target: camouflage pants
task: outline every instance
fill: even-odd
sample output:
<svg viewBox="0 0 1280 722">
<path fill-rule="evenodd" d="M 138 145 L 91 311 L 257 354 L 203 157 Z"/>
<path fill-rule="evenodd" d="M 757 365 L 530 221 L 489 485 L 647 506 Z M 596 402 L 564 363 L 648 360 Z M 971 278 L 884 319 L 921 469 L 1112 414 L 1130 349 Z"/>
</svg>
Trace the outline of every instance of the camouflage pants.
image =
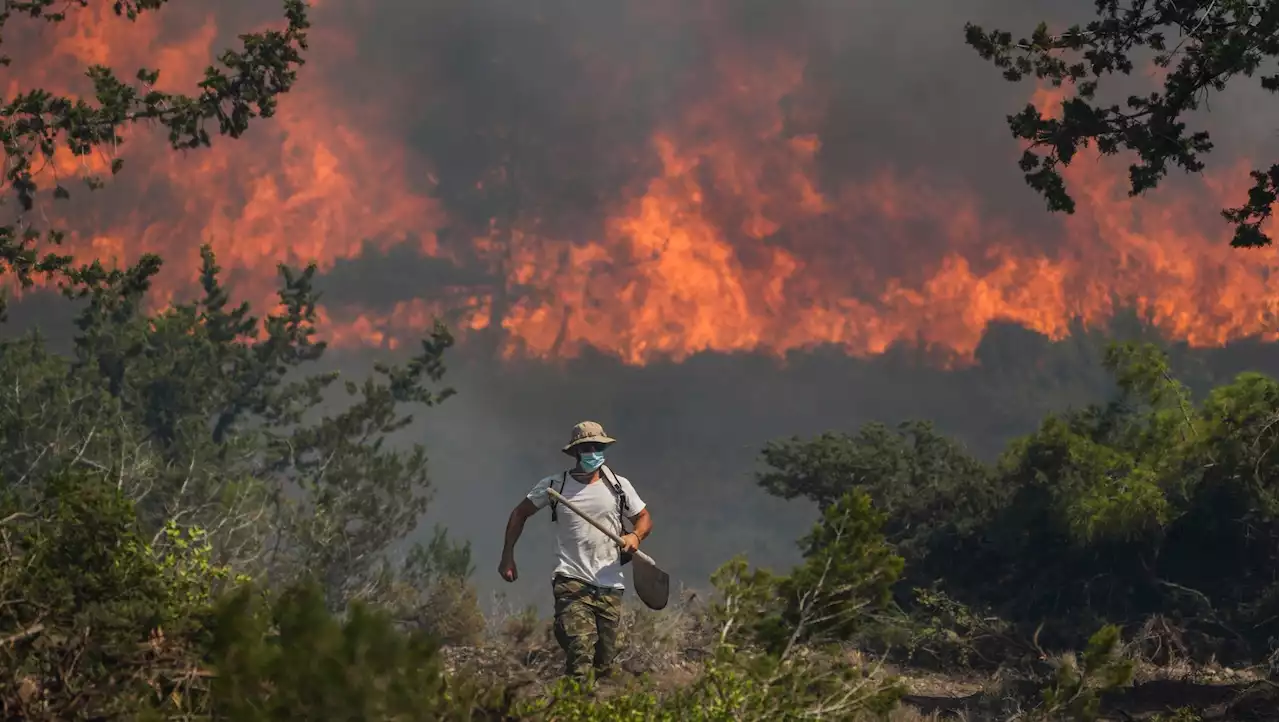
<svg viewBox="0 0 1280 722">
<path fill-rule="evenodd" d="M 613 672 L 617 649 L 618 631 L 622 608 L 622 591 L 600 587 L 557 574 L 553 581 L 553 592 L 555 603 L 555 619 L 554 630 L 557 640 L 566 653 L 566 675 L 584 680 L 593 669 L 597 677 L 607 676 Z"/>
</svg>

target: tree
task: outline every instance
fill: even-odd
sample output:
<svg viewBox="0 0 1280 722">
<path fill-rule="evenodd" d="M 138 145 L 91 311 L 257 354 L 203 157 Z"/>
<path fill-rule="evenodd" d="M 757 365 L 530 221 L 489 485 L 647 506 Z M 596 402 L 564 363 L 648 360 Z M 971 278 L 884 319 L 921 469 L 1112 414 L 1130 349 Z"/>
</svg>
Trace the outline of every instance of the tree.
<svg viewBox="0 0 1280 722">
<path fill-rule="evenodd" d="M 930 422 L 909 421 L 892 428 L 877 422 L 864 425 L 855 434 L 827 433 L 806 441 L 799 438 L 770 442 L 761 453 L 765 467 L 757 476 L 757 483 L 769 493 L 785 498 L 807 497 L 825 511 L 852 490 L 866 493 L 878 511 L 885 513 L 884 534 L 907 562 L 906 580 L 913 584 L 926 583 L 969 553 L 962 545 L 995 504 L 990 470 L 958 443 L 938 433 Z"/>
<path fill-rule="evenodd" d="M 884 519 L 885 536 L 906 563 L 896 596 L 910 614 L 937 618 L 936 602 L 992 612 L 1010 623 L 1014 632 L 1048 645 L 1076 645 L 1104 623 L 1133 628 L 1160 614 L 1178 626 L 1190 653 L 1257 661 L 1274 650 L 1274 613 L 1280 527 L 1277 516 L 1278 386 L 1274 378 L 1248 372 L 1213 390 L 1199 403 L 1174 375 L 1166 355 L 1152 344 L 1112 344 L 1102 361 L 1114 380 L 1114 397 L 1106 403 L 1053 413 L 1032 433 L 1012 441 L 995 465 L 969 458 L 957 444 L 914 422 L 894 432 L 879 424 L 866 425 L 855 435 L 826 434 L 815 439 L 771 443 L 764 452 L 769 467 L 758 479 L 768 491 L 789 498 L 804 496 L 817 502 L 829 527 L 838 494 L 865 494 Z M 815 579 L 812 552 L 790 579 Z M 772 578 L 752 582 L 775 592 L 785 584 Z M 758 606 L 773 599 L 767 593 L 751 603 Z"/>
<path fill-rule="evenodd" d="M 126 127 L 151 123 L 166 128 L 173 149 L 193 149 L 212 144 L 209 123 L 216 123 L 216 133 L 236 139 L 248 129 L 251 118 L 273 116 L 279 95 L 292 89 L 307 41 L 308 22 L 304 0 L 283 0 L 287 28 L 240 35 L 241 50 L 226 49 L 219 57 L 220 66 L 209 66 L 195 96 L 157 91 L 158 70 L 139 68 L 132 84 L 120 80 L 112 69 L 97 64 L 86 70 L 96 94 L 93 101 L 58 95 L 40 88 L 22 91 L 0 103 L 0 141 L 7 159 L 4 177 L 18 201 L 18 221 L 0 228 L 0 273 L 12 273 L 23 287 L 30 287 L 37 276 L 53 276 L 70 266 L 72 258 L 52 252 L 39 253 L 41 243 L 56 247 L 63 238 L 57 230 L 36 228 L 26 217 L 39 201 L 46 176 L 52 176 L 52 199 L 65 201 L 71 194 L 54 169 L 53 158 L 60 146 L 76 157 L 102 153 L 113 175 L 121 171 L 124 161 L 118 154 Z M 28 0 L 6 3 L 0 13 L 0 36 L 17 14 L 32 21 L 62 22 L 77 4 L 56 0 Z M 115 14 L 135 21 L 140 13 L 158 10 L 167 0 L 124 0 L 114 3 Z M 101 187 L 104 179 L 91 174 L 82 179 L 90 189 Z M 0 65 L 9 65 L 12 59 L 0 53 Z"/>
<path fill-rule="evenodd" d="M 357 646 L 369 642 L 405 664 L 369 672 L 440 679 L 428 636 L 446 627 L 432 608 L 451 601 L 449 613 L 465 621 L 474 610 L 469 546 L 450 543 L 443 531 L 399 560 L 392 548 L 415 528 L 431 497 L 426 451 L 396 449 L 387 440 L 413 421 L 405 406 L 435 406 L 453 393 L 437 386 L 444 373 L 442 358 L 453 338 L 439 325 L 416 354 L 400 365 L 379 364 L 365 382 L 335 386 L 338 374 L 306 372 L 326 351 L 316 337 L 315 265 L 298 272 L 282 265 L 278 307 L 260 320 L 246 304 L 232 305 L 210 247 L 202 248 L 198 297 L 157 312 L 148 311 L 147 294 L 162 259 L 148 254 L 124 269 L 39 251 L 62 240 L 56 229 L 37 229 L 27 215 L 48 195 L 58 201 L 71 195 L 51 163 L 55 153 L 106 154 L 112 174 L 124 167 L 117 152 L 125 128 L 143 122 L 164 126 L 175 150 L 208 146 L 213 132 L 238 138 L 253 118 L 273 115 L 277 97 L 291 88 L 306 45 L 307 18 L 302 0 L 285 0 L 286 30 L 242 35 L 243 50 L 223 52 L 193 97 L 156 91 L 157 71 L 140 69 L 134 86 L 121 83 L 109 68 L 90 68 L 96 100 L 67 99 L 39 89 L 20 93 L 0 107 L 0 134 L 9 160 L 5 177 L 18 197 L 16 223 L 0 228 L 0 269 L 26 287 L 42 275 L 79 307 L 71 353 L 56 353 L 38 332 L 0 342 L 0 377 L 8 384 L 0 398 L 0 477 L 4 498 L 0 535 L 7 547 L 0 582 L 9 604 L 0 618 L 6 648 L 0 671 L 6 678 L 5 710 L 31 718 L 76 719 L 200 712 L 209 701 L 199 665 L 211 640 L 237 649 L 270 647 L 269 635 L 228 640 L 208 613 L 218 591 L 253 574 L 275 593 L 310 623 L 311 646 L 292 644 L 289 655 L 324 656 L 316 646 L 342 633 Z M 75 6 L 39 0 L 5 5 L 0 29 L 17 14 L 57 23 Z M 404 638 L 384 616 L 370 617 L 360 604 L 384 604 L 417 629 Z M 115 13 L 132 20 L 165 0 L 116 2 Z M 346 628 L 326 615 L 356 609 Z M 275 669 L 266 687 L 279 690 L 285 670 Z M 102 186 L 102 178 L 85 177 L 90 190 Z"/>
<path fill-rule="evenodd" d="M 762 570 L 748 570 L 745 558 L 738 557 L 719 568 L 711 579 L 720 596 L 712 615 L 721 630 L 720 643 L 755 645 L 784 662 L 800 645 L 849 640 L 871 613 L 884 607 L 904 565 L 881 531 L 886 515 L 874 509 L 866 493 L 852 488 L 824 510 L 822 517 L 799 543 L 804 561 L 784 577 Z"/>
<path fill-rule="evenodd" d="M 886 516 L 872 507 L 870 496 L 853 488 L 824 511 L 822 519 L 800 542 L 805 560 L 778 584 L 779 596 L 785 606 L 778 617 L 790 634 L 778 634 L 781 629 L 773 629 L 774 644 L 782 643 L 783 656 L 788 647 L 805 640 L 841 640 L 851 638 L 870 612 L 877 611 L 886 605 L 903 568 L 903 560 L 885 539 L 882 530 Z"/>
<path fill-rule="evenodd" d="M 347 380 L 338 413 L 323 414 L 338 374 L 305 374 L 306 365 L 321 359 L 326 343 L 315 340 L 314 265 L 299 274 L 281 266 L 280 311 L 259 322 L 245 303 L 230 308 L 211 249 L 202 248 L 201 297 L 155 314 L 145 312 L 144 296 L 161 262 L 149 255 L 127 269 L 106 271 L 96 262 L 60 272 L 65 295 L 83 302 L 71 359 L 52 353 L 38 334 L 0 343 L 0 378 L 9 384 L 0 400 L 0 437 L 7 444 L 0 471 L 17 498 L 37 494 L 44 480 L 71 468 L 90 473 L 120 489 L 137 506 L 140 523 L 161 545 L 166 524 L 207 528 L 219 559 L 239 572 L 285 580 L 305 575 L 318 577 L 333 608 L 388 592 L 397 573 L 419 582 L 469 574 L 469 548 L 455 548 L 439 537 L 426 552 L 408 556 L 409 565 L 391 563 L 391 547 L 415 528 L 431 497 L 426 452 L 419 444 L 405 453 L 386 441 L 412 421 L 405 405 L 435 406 L 453 393 L 432 387 L 444 376 L 443 356 L 453 339 L 441 325 L 404 366 L 379 365 L 362 385 Z"/>
<path fill-rule="evenodd" d="M 1171 372 L 1164 355 L 1150 345 L 1114 345 L 1104 360 L 1120 390 L 1110 403 L 1053 415 L 1034 433 L 1011 444 L 998 466 L 1007 501 L 986 529 L 990 555 L 982 562 L 998 572 L 966 590 L 1025 624 L 1045 622 L 1046 637 L 1071 638 L 1106 621 L 1133 626 L 1158 613 L 1177 621 L 1192 652 L 1241 659 L 1265 657 L 1276 640 L 1260 631 L 1273 622 L 1280 529 L 1277 525 L 1276 380 L 1259 374 L 1243 373 L 1233 382 L 1213 390 L 1198 408 Z"/>
<path fill-rule="evenodd" d="M 237 139 L 255 117 L 271 117 L 279 96 L 292 88 L 307 42 L 307 10 L 302 0 L 284 0 L 285 29 L 241 35 L 242 49 L 224 51 L 192 96 L 157 91 L 158 71 L 140 69 L 135 84 L 124 84 L 106 67 L 89 68 L 96 98 L 83 101 L 37 89 L 19 93 L 0 109 L 0 137 L 9 159 L 6 173 L 18 200 L 16 225 L 0 228 L 0 273 L 11 273 L 24 287 L 43 274 L 80 307 L 71 355 L 55 354 L 39 334 L 0 343 L 0 376 L 9 384 L 0 400 L 0 477 L 18 502 L 37 500 L 50 479 L 75 471 L 112 485 L 134 505 L 142 531 L 160 551 L 173 542 L 171 530 L 201 529 L 217 560 L 243 574 L 266 575 L 277 585 L 306 575 L 319 579 L 326 601 L 337 611 L 354 600 L 394 595 L 404 617 L 424 617 L 441 581 L 464 607 L 470 550 L 441 538 L 402 559 L 392 558 L 392 548 L 416 526 L 431 496 L 426 452 L 420 445 L 404 452 L 387 441 L 412 421 L 405 406 L 434 406 L 453 392 L 435 387 L 445 371 L 441 358 L 453 339 L 438 325 L 417 354 L 398 366 L 380 364 L 364 383 L 336 385 L 337 374 L 308 374 L 305 366 L 322 358 L 326 344 L 316 340 L 314 265 L 300 272 L 281 266 L 280 305 L 264 318 L 253 317 L 247 304 L 232 305 L 211 249 L 201 248 L 199 297 L 155 314 L 146 310 L 146 295 L 162 259 L 146 254 L 128 268 L 107 269 L 96 260 L 37 253 L 40 242 L 60 242 L 57 230 L 33 227 L 27 214 L 50 193 L 55 201 L 70 196 L 51 162 L 55 153 L 105 154 L 113 174 L 123 167 L 118 152 L 126 128 L 140 124 L 164 127 L 175 150 L 209 146 L 214 132 Z M 35 0 L 5 5 L 0 30 L 13 20 L 61 22 L 76 5 Z M 134 0 L 113 5 L 117 15 L 130 20 L 160 8 L 165 0 Z M 101 186 L 102 178 L 85 177 L 90 189 Z"/>
<path fill-rule="evenodd" d="M 1187 1 L 1138 0 L 1124 5 L 1115 0 L 1095 0 L 1097 19 L 1053 35 L 1042 22 L 1029 37 L 1014 42 L 1010 32 L 965 24 L 966 42 L 1014 83 L 1032 74 L 1058 87 L 1067 82 L 1075 87 L 1075 96 L 1062 102 L 1060 119 L 1044 116 L 1031 104 L 1007 119 L 1013 135 L 1030 143 L 1020 162 L 1027 184 L 1045 197 L 1050 211 L 1074 212 L 1074 202 L 1057 167 L 1069 165 L 1079 149 L 1091 143 L 1103 155 L 1114 155 L 1124 148 L 1138 157 L 1129 169 L 1131 197 L 1158 186 L 1174 165 L 1189 173 L 1198 173 L 1205 167 L 1199 157 L 1213 148 L 1208 131 L 1188 132 L 1185 118 L 1238 76 L 1252 77 L 1267 65 L 1273 71 L 1277 51 L 1277 25 L 1280 20 L 1276 0 L 1209 0 Z M 1272 240 L 1262 226 L 1271 216 L 1280 183 L 1280 167 L 1273 163 L 1269 169 L 1251 171 L 1253 185 L 1243 206 L 1222 210 L 1222 216 L 1236 228 L 1230 244 L 1241 248 L 1270 245 Z M 1156 66 L 1167 71 L 1162 91 L 1130 96 L 1124 107 L 1095 100 L 1104 77 L 1116 73 L 1129 74 L 1145 53 L 1151 53 Z M 1257 82 L 1271 94 L 1277 91 L 1277 74 L 1264 72 Z"/>
</svg>

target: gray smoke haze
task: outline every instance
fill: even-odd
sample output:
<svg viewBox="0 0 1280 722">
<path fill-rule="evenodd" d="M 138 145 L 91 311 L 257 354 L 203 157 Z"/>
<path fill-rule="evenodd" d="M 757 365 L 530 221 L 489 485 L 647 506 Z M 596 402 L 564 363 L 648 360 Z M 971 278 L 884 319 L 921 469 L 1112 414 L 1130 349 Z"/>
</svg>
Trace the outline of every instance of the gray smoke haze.
<svg viewBox="0 0 1280 722">
<path fill-rule="evenodd" d="M 567 467 L 560 450 L 573 423 L 586 418 L 600 420 L 620 441 L 609 453 L 611 467 L 633 480 L 651 508 L 656 528 L 645 548 L 689 586 L 704 590 L 711 571 L 735 554 L 745 553 L 753 563 L 782 570 L 799 559 L 795 542 L 817 519 L 809 502 L 777 500 L 757 489 L 753 477 L 760 449 L 771 439 L 853 430 L 863 423 L 930 419 L 982 457 L 992 460 L 1009 438 L 1032 431 L 1046 413 L 1106 399 L 1112 388 L 1098 361 L 1106 335 L 1083 332 L 1057 344 L 1015 326 L 1001 326 L 987 334 L 976 367 L 950 372 L 923 364 L 916 353 L 903 348 L 869 360 L 852 359 L 833 349 L 793 355 L 784 365 L 761 356 L 701 354 L 682 363 L 627 367 L 604 356 L 589 356 L 559 364 L 497 363 L 464 347 L 454 355 L 446 381 L 460 393 L 424 415 L 409 433 L 430 448 L 437 500 L 427 519 L 474 543 L 478 587 L 483 593 L 502 592 L 516 602 L 544 604 L 555 552 L 549 517 L 543 512 L 529 521 L 517 552 L 522 578 L 513 586 L 501 582 L 495 572 L 506 514 L 538 479 Z M 1212 352 L 1171 347 L 1174 368 L 1201 392 L 1245 369 L 1276 369 L 1276 345 L 1244 343 Z M 1132 322 L 1116 324 L 1115 334 L 1124 338 L 1153 337 Z"/>
<path fill-rule="evenodd" d="M 598 237 L 604 221 L 625 200 L 636 196 L 661 165 L 650 140 L 656 130 L 671 126 L 691 138 L 712 128 L 678 122 L 692 107 L 725 90 L 728 64 L 763 76 L 784 57 L 803 60 L 803 83 L 784 100 L 787 130 L 819 135 L 818 176 L 825 190 L 874 180 L 884 169 L 973 195 L 978 214 L 1008 227 L 1021 243 L 1053 256 L 1074 242 L 1021 178 L 1004 118 L 1028 101 L 1031 85 L 1006 83 L 962 41 L 966 20 L 1027 35 L 1041 19 L 1056 27 L 1087 20 L 1094 3 L 984 0 L 969 3 L 811 0 L 742 1 L 398 0 L 378 3 L 326 2 L 314 11 L 313 55 L 300 81 L 322 83 L 353 119 L 367 119 L 369 131 L 400 140 L 412 169 L 409 190 L 438 197 L 450 219 L 439 240 L 455 259 L 425 258 L 408 244 L 381 251 L 372 241 L 355 259 L 340 260 L 321 280 L 327 302 L 390 310 L 398 300 L 440 297 L 445 288 L 502 289 L 503 279 L 471 246 L 471 239 L 493 219 L 571 242 Z M 1050 411 L 1103 399 L 1110 387 L 1097 362 L 1100 336 L 1081 332 L 1057 344 L 1019 327 L 997 326 L 987 331 L 974 368 L 946 372 L 912 349 L 896 348 L 873 359 L 852 359 L 832 348 L 791 355 L 785 363 L 754 354 L 699 354 L 681 363 L 659 362 L 636 368 L 596 352 L 563 361 L 497 360 L 495 333 L 472 335 L 450 356 L 448 381 L 460 394 L 422 417 L 404 438 L 425 441 L 432 456 L 437 501 L 427 520 L 473 542 L 481 591 L 503 590 L 518 601 L 544 602 L 553 559 L 548 518 L 532 518 L 519 551 L 522 576 L 516 585 L 501 585 L 495 571 L 505 516 L 536 479 L 564 468 L 560 448 L 573 422 L 595 418 L 620 439 L 609 462 L 634 482 L 655 515 L 655 535 L 645 546 L 684 582 L 702 586 L 711 571 L 735 552 L 777 569 L 796 560 L 794 541 L 814 519 L 807 504 L 775 500 L 756 490 L 751 476 L 758 450 L 770 438 L 854 429 L 863 422 L 929 418 L 988 458 Z M 769 243 L 791 244 L 858 293 L 862 274 L 911 279 L 926 271 L 948 241 L 944 218 L 910 216 L 907 220 L 855 215 L 857 227 L 786 229 Z M 1275 100 L 1244 80 L 1244 87 L 1217 97 L 1203 116 L 1218 148 L 1207 160 L 1212 171 L 1241 158 L 1273 159 L 1277 153 Z M 1202 388 L 1247 368 L 1275 373 L 1277 345 L 1241 341 L 1218 351 L 1175 350 L 1176 365 Z M 36 325 L 58 334 L 58 308 L 37 297 L 13 309 L 11 331 Z M 222 36 L 272 16 L 259 1 L 239 0 L 218 9 Z M 347 350 L 333 353 L 326 363 L 358 375 L 392 352 Z M 1228 234 L 1210 203 L 1203 213 L 1205 233 L 1224 243 Z M 739 133 L 755 133 L 753 109 L 742 99 Z M 145 199 L 159 205 L 172 199 L 150 186 Z M 981 238 L 965 255 L 982 260 Z"/>
<path fill-rule="evenodd" d="M 837 349 L 820 349 L 781 360 L 755 355 L 700 354 L 683 362 L 631 367 L 600 354 L 554 363 L 497 360 L 482 344 L 466 344 L 449 352 L 445 382 L 459 393 L 437 408 L 421 411 L 399 440 L 405 446 L 418 441 L 429 448 L 435 500 L 416 537 L 426 542 L 435 523 L 445 526 L 454 538 L 471 542 L 477 570 L 474 580 L 484 601 L 501 592 L 514 605 L 534 604 L 549 613 L 547 587 L 554 562 L 554 538 L 546 512 L 529 520 L 517 554 L 522 577 L 508 586 L 495 574 L 507 514 L 538 479 L 565 469 L 567 459 L 559 452 L 573 423 L 588 418 L 598 420 L 621 441 L 610 451 L 609 464 L 636 484 L 655 518 L 655 533 L 644 547 L 682 583 L 701 591 L 715 568 L 735 554 L 746 554 L 753 563 L 781 571 L 799 559 L 795 542 L 817 519 L 812 504 L 771 498 L 754 485 L 758 454 L 767 440 L 857 429 L 862 423 L 929 419 L 984 459 L 993 459 L 1010 438 L 1032 431 L 1046 414 L 1107 399 L 1113 388 L 1097 360 L 1108 339 L 1159 339 L 1134 318 L 1119 318 L 1110 330 L 1081 331 L 1058 343 L 1013 325 L 994 326 L 984 339 L 975 366 L 955 371 L 941 370 L 910 348 L 897 348 L 872 359 L 849 358 Z M 1247 369 L 1276 373 L 1277 345 L 1242 341 L 1222 349 L 1200 350 L 1168 344 L 1174 372 L 1199 394 Z M 68 303 L 41 295 L 17 308 L 6 334 L 28 331 L 38 315 L 42 331 L 58 345 L 68 339 Z M 395 361 L 402 353 L 334 351 L 313 370 L 339 369 L 348 378 L 362 378 L 376 361 Z"/>
<path fill-rule="evenodd" d="M 965 21 L 1027 33 L 1042 19 L 1059 27 L 1088 18 L 1093 3 L 1005 2 L 937 3 L 868 2 L 596 3 L 486 1 L 463 3 L 411 3 L 366 16 L 361 70 L 414 81 L 404 86 L 407 138 L 445 172 L 438 190 L 454 216 L 481 225 L 494 214 L 538 219 L 549 236 L 593 237 L 610 204 L 653 173 L 652 131 L 718 87 L 717 63 L 727 52 L 766 59 L 781 49 L 806 58 L 804 88 L 824 99 L 818 114 L 805 114 L 802 89 L 795 130 L 821 136 L 821 178 L 832 186 L 869 178 L 883 167 L 926 172 L 931 181 L 976 191 L 984 215 L 1001 218 L 1048 252 L 1068 239 L 1019 176 L 1004 118 L 1028 100 L 1029 86 L 1006 83 L 962 41 Z M 1097 361 L 1097 337 L 1054 344 L 1018 328 L 1002 327 L 987 334 L 977 368 L 954 373 L 936 370 L 903 350 L 869 361 L 849 359 L 832 349 L 792 357 L 785 369 L 759 356 L 702 354 L 685 362 L 630 368 L 599 354 L 555 364 L 494 362 L 477 341 L 459 350 L 450 378 L 461 394 L 425 418 L 423 433 L 432 443 L 438 488 L 437 519 L 474 542 L 482 587 L 492 585 L 505 514 L 535 480 L 564 466 L 558 449 L 572 422 L 596 418 L 622 439 L 610 461 L 639 485 L 658 521 L 650 549 L 688 582 L 701 585 L 714 567 L 738 551 L 765 565 L 784 566 L 795 559 L 794 539 L 813 521 L 812 510 L 800 502 L 781 502 L 757 492 L 750 477 L 759 448 L 768 438 L 854 428 L 866 421 L 930 418 L 990 459 L 1010 436 L 1026 432 L 1067 398 L 1080 405 L 1102 398 L 1110 389 Z M 340 263 L 329 275 L 334 299 L 392 304 L 433 284 L 456 282 L 456 269 L 405 251 Z M 1218 157 L 1274 156 L 1276 118 L 1268 96 L 1248 88 L 1217 98 L 1205 121 L 1217 134 Z M 940 234 L 926 226 L 862 228 L 861 240 L 870 242 L 878 271 L 902 277 Z M 1241 344 L 1223 351 L 1183 354 L 1183 364 L 1218 382 L 1241 367 L 1274 368 L 1274 345 Z M 550 566 L 550 522 L 536 516 L 521 543 L 523 576 L 512 595 L 540 600 Z M 504 194 L 478 196 L 472 189 L 506 162 L 521 175 Z M 848 237 L 836 232 L 824 251 L 834 263 Z M 353 83 L 354 102 L 371 102 L 370 90 Z M 429 98 L 411 98 L 414 88 L 430 88 Z"/>
</svg>

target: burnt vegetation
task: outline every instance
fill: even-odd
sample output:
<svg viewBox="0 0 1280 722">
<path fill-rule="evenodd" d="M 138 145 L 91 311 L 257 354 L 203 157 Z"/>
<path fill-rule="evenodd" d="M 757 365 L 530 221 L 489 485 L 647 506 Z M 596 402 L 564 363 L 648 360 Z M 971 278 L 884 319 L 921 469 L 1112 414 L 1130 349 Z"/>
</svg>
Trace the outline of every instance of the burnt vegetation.
<svg viewBox="0 0 1280 722">
<path fill-rule="evenodd" d="M 1195 399 L 1154 345 L 1114 344 L 1101 361 L 1116 380 L 1113 401 L 1054 414 L 989 464 L 922 421 L 777 441 L 764 448 L 758 485 L 770 494 L 813 501 L 820 510 L 797 566 L 778 574 L 733 558 L 715 573 L 707 599 L 690 595 L 660 614 L 629 610 L 623 666 L 635 676 L 587 689 L 557 683 L 548 623 L 529 611 L 486 620 L 475 598 L 470 550 L 439 529 L 429 544 L 397 551 L 431 501 L 427 452 L 387 442 L 419 412 L 448 400 L 443 359 L 453 340 L 441 326 L 404 365 L 382 366 L 360 383 L 307 371 L 326 351 L 316 336 L 314 269 L 280 269 L 279 308 L 262 318 L 228 300 L 212 250 L 204 248 L 195 299 L 152 313 L 145 298 L 161 260 L 151 255 L 120 271 L 34 252 L 42 234 L 20 223 L 0 232 L 7 276 L 24 285 L 43 275 L 80 308 L 72 351 L 58 355 L 38 333 L 0 342 L 0 709 L 9 720 L 472 720 L 753 720 L 915 718 L 959 712 L 971 719 L 1238 719 L 1274 713 L 1277 639 L 1277 383 L 1273 377 L 1248 373 Z M 288 90 L 305 44 L 306 8 L 286 2 L 288 30 L 243 36 L 244 51 L 228 51 L 194 97 L 163 95 L 121 84 L 104 68 L 90 71 L 99 94 L 96 106 L 35 91 L 11 99 L 2 110 L 10 185 L 25 211 L 43 191 L 36 165 L 61 141 L 80 154 L 117 146 L 120 126 L 146 120 L 168 126 L 175 148 L 209 143 L 206 120 L 233 138 Z M 11 2 L 4 13 L 58 21 L 63 3 Z M 125 17 L 156 9 L 160 1 L 116 4 Z M 1210 11 L 1206 33 L 1228 22 Z M 327 412 L 333 395 L 346 396 L 340 412 Z"/>
</svg>

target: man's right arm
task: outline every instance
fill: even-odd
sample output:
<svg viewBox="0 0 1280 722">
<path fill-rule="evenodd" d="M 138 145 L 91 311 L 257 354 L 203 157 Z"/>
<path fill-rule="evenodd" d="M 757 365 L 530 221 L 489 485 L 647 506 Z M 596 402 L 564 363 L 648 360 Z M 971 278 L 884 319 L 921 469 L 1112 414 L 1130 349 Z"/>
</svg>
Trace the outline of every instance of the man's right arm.
<svg viewBox="0 0 1280 722">
<path fill-rule="evenodd" d="M 503 553 L 503 559 L 513 559 L 515 545 L 522 533 L 526 520 L 540 509 L 530 499 L 525 498 L 515 507 L 509 516 L 505 531 Z"/>
<path fill-rule="evenodd" d="M 503 579 L 509 582 L 514 582 L 518 577 L 518 572 L 514 557 L 514 548 L 523 530 L 525 520 L 538 511 L 538 506 L 527 497 L 511 512 L 506 527 L 504 539 L 504 547 L 499 566 L 499 572 Z"/>
<path fill-rule="evenodd" d="M 499 567 L 500 575 L 509 583 L 515 581 L 518 575 L 514 557 L 514 550 L 527 519 L 549 503 L 547 492 L 552 480 L 548 478 L 539 482 L 513 510 L 509 516 L 504 535 L 504 546 Z"/>
</svg>

